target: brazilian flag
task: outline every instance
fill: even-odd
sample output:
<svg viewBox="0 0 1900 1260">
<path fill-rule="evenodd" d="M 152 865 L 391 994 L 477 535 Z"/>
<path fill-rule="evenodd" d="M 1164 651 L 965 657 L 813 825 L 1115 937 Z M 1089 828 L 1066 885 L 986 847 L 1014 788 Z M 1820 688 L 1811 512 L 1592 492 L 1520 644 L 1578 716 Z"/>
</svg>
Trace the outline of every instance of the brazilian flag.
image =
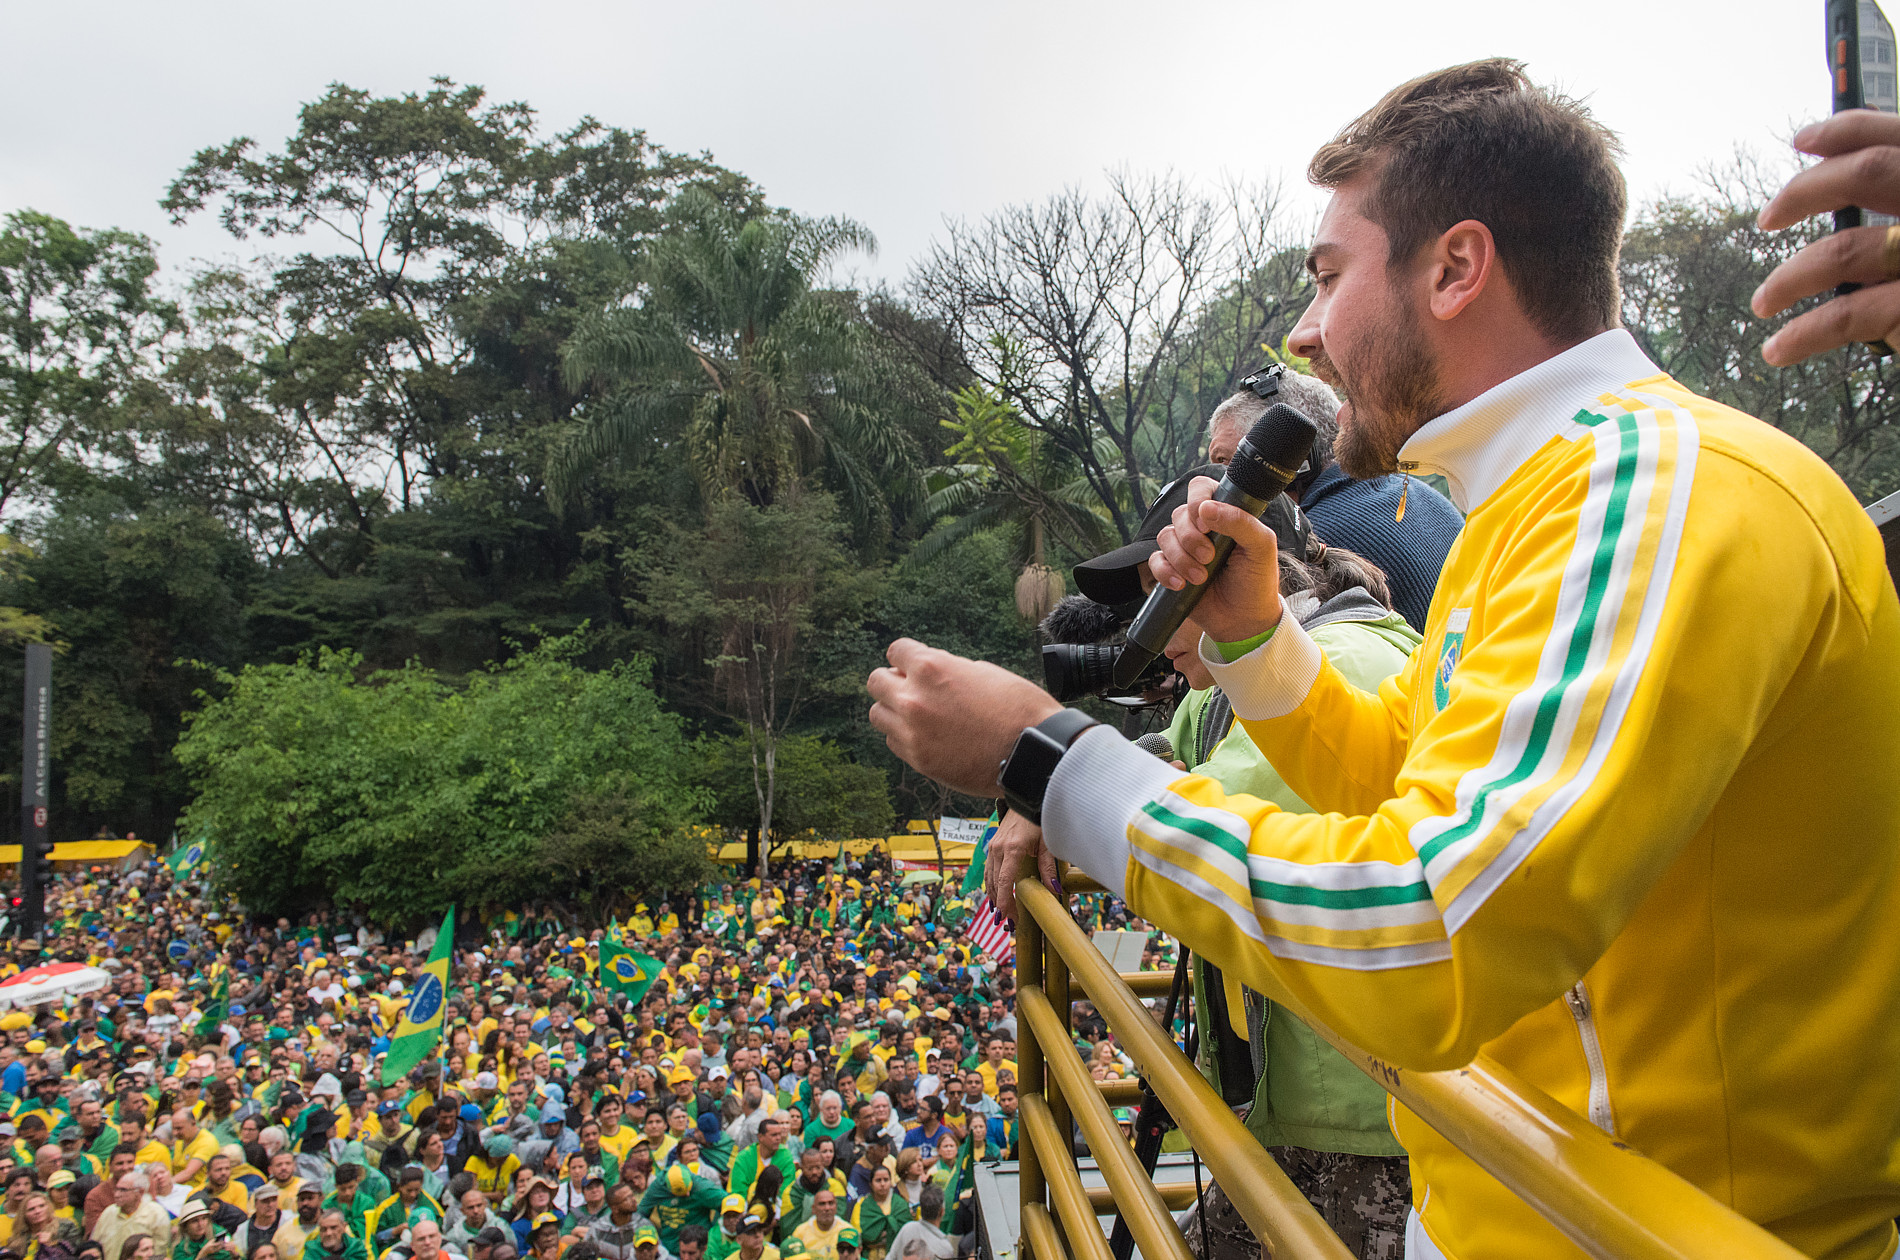
<svg viewBox="0 0 1900 1260">
<path fill-rule="evenodd" d="M 401 1082 L 408 1072 L 432 1053 L 441 1040 L 446 993 L 453 942 L 453 910 L 452 906 L 447 913 L 428 960 L 414 980 L 407 1005 L 394 1032 L 382 1067 L 381 1083 L 386 1086 Z"/>
<path fill-rule="evenodd" d="M 208 1039 L 216 1035 L 219 1028 L 229 1016 L 229 982 L 230 974 L 228 970 L 221 973 L 213 992 L 212 998 L 201 1019 L 197 1031 L 200 1038 Z"/>
<path fill-rule="evenodd" d="M 631 1004 L 642 1000 L 655 981 L 663 966 L 662 961 L 608 940 L 601 943 L 601 980 L 605 986 L 626 996 Z"/>
<path fill-rule="evenodd" d="M 178 847 L 164 859 L 175 879 L 183 879 L 192 873 L 204 859 L 205 847 L 203 841 L 192 841 L 184 845 Z"/>
</svg>

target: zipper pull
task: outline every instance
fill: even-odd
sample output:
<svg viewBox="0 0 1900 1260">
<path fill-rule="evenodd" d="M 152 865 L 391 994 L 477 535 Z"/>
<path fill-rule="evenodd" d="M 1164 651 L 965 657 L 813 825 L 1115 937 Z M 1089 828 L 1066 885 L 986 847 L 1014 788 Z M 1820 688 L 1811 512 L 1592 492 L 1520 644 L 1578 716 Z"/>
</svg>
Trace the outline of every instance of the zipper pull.
<svg viewBox="0 0 1900 1260">
<path fill-rule="evenodd" d="M 1579 1020 L 1586 1020 L 1590 1018 L 1591 1012 L 1587 996 L 1580 983 L 1565 992 L 1565 998 L 1575 1017 Z"/>
<path fill-rule="evenodd" d="M 1403 521 L 1406 511 L 1407 500 L 1409 493 L 1409 481 L 1411 473 L 1417 468 L 1417 462 L 1400 462 L 1398 466 L 1404 474 L 1402 485 L 1401 498 L 1395 513 L 1395 523 Z"/>
</svg>

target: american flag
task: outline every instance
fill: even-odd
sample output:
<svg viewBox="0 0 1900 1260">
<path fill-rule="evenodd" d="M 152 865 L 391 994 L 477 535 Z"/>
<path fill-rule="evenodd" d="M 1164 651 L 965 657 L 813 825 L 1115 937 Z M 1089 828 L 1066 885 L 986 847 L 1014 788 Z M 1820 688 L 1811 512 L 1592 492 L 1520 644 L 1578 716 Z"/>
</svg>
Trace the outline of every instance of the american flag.
<svg viewBox="0 0 1900 1260">
<path fill-rule="evenodd" d="M 991 903 L 986 893 L 977 901 L 969 927 L 969 935 L 973 945 L 1000 963 L 1008 962 L 1013 957 L 1014 935 L 1000 922 L 991 917 Z"/>
</svg>

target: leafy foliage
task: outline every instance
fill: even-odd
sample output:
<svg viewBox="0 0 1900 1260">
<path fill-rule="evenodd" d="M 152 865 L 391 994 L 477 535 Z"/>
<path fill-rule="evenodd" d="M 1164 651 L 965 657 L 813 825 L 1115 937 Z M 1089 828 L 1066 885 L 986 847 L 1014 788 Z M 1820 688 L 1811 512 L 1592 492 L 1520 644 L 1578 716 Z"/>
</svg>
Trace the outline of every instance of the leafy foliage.
<svg viewBox="0 0 1900 1260">
<path fill-rule="evenodd" d="M 734 489 L 756 504 L 770 505 L 821 465 L 835 472 L 852 501 L 867 511 L 882 506 L 892 485 L 902 494 L 914 471 L 901 431 L 879 405 L 889 378 L 902 372 L 852 309 L 812 287 L 829 265 L 851 251 L 876 249 L 870 231 L 847 219 L 808 219 L 782 212 L 750 216 L 691 189 L 672 208 L 678 227 L 650 244 L 636 269 L 644 285 L 641 304 L 605 310 L 581 323 L 567 349 L 567 380 L 573 389 L 597 381 L 613 395 L 555 456 L 552 481 L 557 492 L 571 491 L 584 470 L 622 451 L 656 443 L 683 442 L 688 466 L 706 499 Z"/>
<path fill-rule="evenodd" d="M 61 482 L 65 465 L 76 459 L 125 457 L 128 423 L 152 374 L 154 350 L 179 328 L 177 309 L 154 294 L 151 283 L 158 266 L 149 239 L 121 231 L 77 231 L 58 218 L 28 210 L 7 215 L 0 236 L 0 516 L 23 495 L 34 499 Z"/>
<path fill-rule="evenodd" d="M 699 821 L 708 796 L 693 785 L 691 759 L 678 719 L 661 710 L 638 660 L 593 673 L 574 664 L 575 640 L 551 640 L 455 690 L 420 667 L 363 674 L 359 655 L 325 650 L 291 665 L 255 665 L 218 676 L 224 694 L 191 716 L 177 752 L 198 791 L 181 824 L 187 834 L 207 836 L 216 876 L 253 909 L 275 914 L 328 898 L 385 922 L 425 919 L 453 902 L 476 906 L 520 904 L 541 896 L 572 896 L 599 904 L 613 888 L 680 888 L 703 875 L 704 840 L 684 830 Z"/>
<path fill-rule="evenodd" d="M 895 822 L 884 770 L 854 762 L 838 744 L 813 736 L 799 735 L 782 738 L 776 749 L 776 802 L 771 826 L 774 845 L 810 832 L 823 840 L 888 834 Z M 705 737 L 696 744 L 699 780 L 714 794 L 710 820 L 729 827 L 756 830 L 759 817 L 751 742 L 743 736 Z"/>
</svg>

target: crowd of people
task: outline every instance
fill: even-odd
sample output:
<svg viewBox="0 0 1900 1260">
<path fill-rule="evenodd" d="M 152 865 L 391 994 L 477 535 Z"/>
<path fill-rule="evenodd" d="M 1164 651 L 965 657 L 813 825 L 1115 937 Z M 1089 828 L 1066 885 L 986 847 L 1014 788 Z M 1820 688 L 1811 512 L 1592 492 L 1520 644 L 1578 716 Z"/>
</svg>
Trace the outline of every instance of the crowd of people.
<svg viewBox="0 0 1900 1260">
<path fill-rule="evenodd" d="M 434 931 L 401 940 L 357 919 L 314 913 L 301 923 L 252 919 L 164 865 L 58 875 L 48 896 L 45 938 L 11 945 L 1 974 L 57 960 L 92 964 L 112 974 L 106 989 L 0 1016 L 0 1130 L 12 1159 L 0 1212 L 0 1260 L 438 1260 L 730 1260 L 950 1260 L 973 1249 L 972 1167 L 1014 1155 L 1018 1135 L 1012 973 L 958 930 L 971 911 L 954 886 L 905 888 L 875 861 L 842 869 L 818 862 L 699 894 L 584 932 L 553 914 L 502 915 L 456 932 L 440 1042 L 426 1059 L 385 1085 L 384 1057 L 433 945 Z M 665 962 L 638 1002 L 601 982 L 601 946 L 608 936 Z M 1078 1042 L 1097 1076 L 1121 1075 L 1129 1066 L 1083 1007 Z"/>
</svg>

